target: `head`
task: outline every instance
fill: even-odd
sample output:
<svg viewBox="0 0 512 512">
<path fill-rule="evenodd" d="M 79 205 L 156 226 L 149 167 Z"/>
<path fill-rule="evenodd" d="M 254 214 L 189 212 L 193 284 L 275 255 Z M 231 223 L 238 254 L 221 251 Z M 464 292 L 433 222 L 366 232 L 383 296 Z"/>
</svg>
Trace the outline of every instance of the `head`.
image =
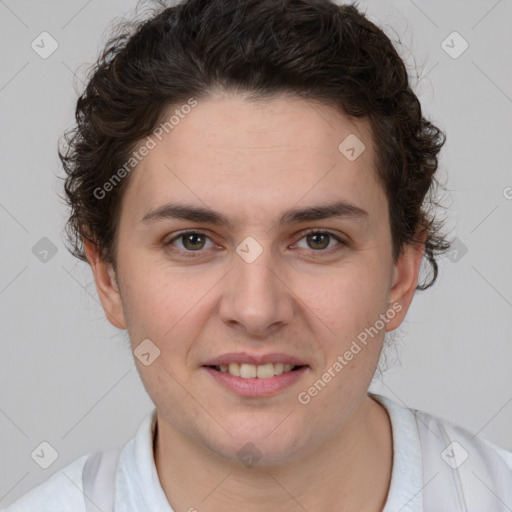
<svg viewBox="0 0 512 512">
<path fill-rule="evenodd" d="M 429 288 L 437 278 L 437 256 L 450 248 L 433 213 L 439 152 L 445 135 L 422 115 L 421 105 L 409 84 L 406 68 L 389 38 L 353 6 L 339 6 L 329 1 L 190 0 L 158 11 L 147 20 L 132 24 L 110 40 L 94 68 L 76 109 L 76 127 L 68 135 L 66 148 L 59 153 L 67 175 L 65 189 L 71 212 L 68 224 L 70 247 L 75 256 L 91 264 L 100 298 L 110 323 L 128 332 L 132 350 L 150 352 L 151 365 L 135 358 L 142 380 L 163 421 L 185 437 L 233 461 L 240 447 L 250 441 L 258 447 L 269 465 L 315 450 L 342 429 L 366 394 L 381 353 L 384 336 L 401 325 L 416 290 Z M 286 388 L 256 396 L 227 389 L 218 378 L 220 363 L 240 359 L 243 352 L 264 363 L 288 358 L 301 368 Z M 430 281 L 417 282 L 422 260 L 431 265 Z M 276 428 L 292 410 L 284 428 Z"/>
</svg>

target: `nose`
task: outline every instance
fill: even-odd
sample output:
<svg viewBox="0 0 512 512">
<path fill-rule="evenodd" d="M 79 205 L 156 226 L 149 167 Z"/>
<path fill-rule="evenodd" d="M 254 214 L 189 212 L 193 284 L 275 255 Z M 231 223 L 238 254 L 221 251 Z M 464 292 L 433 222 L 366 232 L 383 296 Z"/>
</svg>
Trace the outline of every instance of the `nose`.
<svg viewBox="0 0 512 512">
<path fill-rule="evenodd" d="M 254 261 L 235 254 L 233 260 L 233 268 L 225 278 L 219 313 L 221 320 L 232 328 L 238 329 L 246 336 L 264 338 L 291 322 L 294 314 L 293 299 L 293 294 L 287 282 L 285 273 L 274 259 L 269 248 L 264 250 Z"/>
</svg>

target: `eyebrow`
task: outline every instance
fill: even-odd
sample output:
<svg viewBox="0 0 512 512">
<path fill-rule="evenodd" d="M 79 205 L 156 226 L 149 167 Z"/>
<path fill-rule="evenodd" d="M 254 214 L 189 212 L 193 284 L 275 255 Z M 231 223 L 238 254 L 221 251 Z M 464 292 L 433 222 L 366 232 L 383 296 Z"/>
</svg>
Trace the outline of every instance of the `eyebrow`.
<svg viewBox="0 0 512 512">
<path fill-rule="evenodd" d="M 351 203 L 344 201 L 339 201 L 329 204 L 312 206 L 304 208 L 294 208 L 283 213 L 276 223 L 280 225 L 293 224 L 308 221 L 324 220 L 330 218 L 344 218 L 356 220 L 362 220 L 367 219 L 369 215 L 367 211 Z M 142 222 L 147 224 L 164 220 L 173 219 L 178 219 L 224 226 L 231 231 L 233 226 L 230 220 L 223 214 L 210 208 L 195 206 L 184 204 L 175 204 L 169 203 L 151 210 L 144 215 Z"/>
</svg>

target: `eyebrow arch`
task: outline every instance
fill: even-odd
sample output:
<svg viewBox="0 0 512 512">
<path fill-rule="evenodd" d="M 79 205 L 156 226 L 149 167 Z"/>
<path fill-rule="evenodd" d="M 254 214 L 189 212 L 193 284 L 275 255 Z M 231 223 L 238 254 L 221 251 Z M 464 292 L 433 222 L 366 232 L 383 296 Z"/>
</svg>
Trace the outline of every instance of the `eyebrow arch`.
<svg viewBox="0 0 512 512">
<path fill-rule="evenodd" d="M 142 222 L 147 224 L 163 220 L 172 219 L 179 219 L 197 222 L 201 222 L 224 226 L 231 231 L 234 228 L 231 222 L 225 215 L 221 213 L 206 207 L 193 206 L 184 204 L 174 204 L 170 203 L 154 209 L 146 213 L 142 219 Z M 331 218 L 366 219 L 369 215 L 367 211 L 351 203 L 344 201 L 337 201 L 337 202 L 324 205 L 320 205 L 303 208 L 297 208 L 289 210 L 282 215 L 278 220 L 277 224 L 281 225 L 298 223 L 306 221 L 313 221 Z"/>
<path fill-rule="evenodd" d="M 281 216 L 278 222 L 280 224 L 291 224 L 306 221 L 310 221 L 321 220 L 331 218 L 366 219 L 370 216 L 367 211 L 351 203 L 344 201 L 337 201 L 337 202 L 325 205 L 321 205 L 298 209 L 293 209 L 286 212 Z"/>
</svg>

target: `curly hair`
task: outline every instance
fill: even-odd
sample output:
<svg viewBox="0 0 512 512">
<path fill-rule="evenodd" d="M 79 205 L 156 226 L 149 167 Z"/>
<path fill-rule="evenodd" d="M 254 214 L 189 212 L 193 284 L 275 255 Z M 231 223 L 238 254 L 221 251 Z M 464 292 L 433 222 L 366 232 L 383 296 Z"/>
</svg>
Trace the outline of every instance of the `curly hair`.
<svg viewBox="0 0 512 512">
<path fill-rule="evenodd" d="M 436 202 L 438 155 L 446 139 L 445 134 L 423 116 L 420 102 L 410 86 L 406 67 L 388 36 L 365 16 L 356 5 L 338 5 L 329 0 L 185 0 L 171 7 L 160 1 L 149 19 L 129 21 L 118 25 L 89 73 L 87 85 L 76 104 L 76 125 L 65 134 L 65 147 L 58 152 L 65 171 L 65 200 L 71 211 L 66 227 L 68 247 L 75 256 L 86 262 L 84 240 L 96 245 L 105 259 L 116 265 L 116 236 L 122 197 L 130 177 L 127 172 L 106 194 L 97 192 L 127 161 L 138 144 L 153 132 L 169 107 L 211 97 L 214 89 L 246 94 L 248 98 L 269 98 L 282 94 L 319 101 L 351 116 L 368 119 L 374 137 L 377 175 L 385 191 L 388 202 L 394 262 L 398 259 L 406 244 L 424 244 L 424 258 L 433 270 L 431 279 L 416 286 L 423 291 L 435 282 L 438 272 L 437 256 L 448 250 L 451 244 L 441 232 L 443 224 L 433 213 Z"/>
</svg>

